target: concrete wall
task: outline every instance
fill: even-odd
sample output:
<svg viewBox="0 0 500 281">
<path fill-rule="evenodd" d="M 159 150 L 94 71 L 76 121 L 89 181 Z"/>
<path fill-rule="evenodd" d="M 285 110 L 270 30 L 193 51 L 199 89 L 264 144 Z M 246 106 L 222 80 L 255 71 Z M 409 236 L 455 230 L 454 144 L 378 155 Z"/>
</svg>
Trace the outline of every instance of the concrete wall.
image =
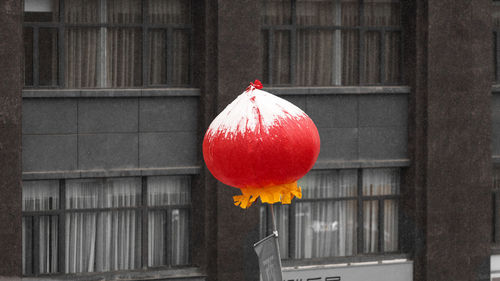
<svg viewBox="0 0 500 281">
<path fill-rule="evenodd" d="M 24 98 L 23 103 L 23 172 L 83 171 L 89 170 L 138 169 L 194 166 L 199 165 L 199 156 L 197 152 L 197 140 L 198 96 L 176 96 L 174 97 L 108 97 L 86 98 Z"/>
</svg>

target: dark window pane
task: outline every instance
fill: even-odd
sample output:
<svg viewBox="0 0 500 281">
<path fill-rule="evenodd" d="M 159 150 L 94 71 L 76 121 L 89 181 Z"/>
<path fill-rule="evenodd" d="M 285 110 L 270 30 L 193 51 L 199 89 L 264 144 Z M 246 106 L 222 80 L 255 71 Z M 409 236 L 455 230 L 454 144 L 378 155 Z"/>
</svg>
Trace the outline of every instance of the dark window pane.
<svg viewBox="0 0 500 281">
<path fill-rule="evenodd" d="M 262 11 L 263 20 L 264 24 L 269 25 L 282 25 L 291 23 L 291 0 L 264 0 L 262 6 L 261 12 Z"/>
<path fill-rule="evenodd" d="M 148 267 L 155 267 L 165 265 L 167 264 L 166 256 L 167 234 L 167 211 L 150 211 L 148 215 Z"/>
<path fill-rule="evenodd" d="M 106 63 L 107 87 L 127 87 L 142 86 L 142 29 L 138 28 L 110 28 L 107 30 L 106 51 Z"/>
<path fill-rule="evenodd" d="M 156 24 L 186 24 L 190 23 L 190 1 L 182 0 L 149 0 L 148 13 L 149 18 L 151 23 Z"/>
<path fill-rule="evenodd" d="M 290 72 L 292 65 L 291 66 L 290 31 L 275 31 L 274 34 L 272 44 L 273 47 L 272 52 L 272 67 L 273 71 L 272 74 L 273 84 L 279 85 L 282 84 L 290 84 Z"/>
<path fill-rule="evenodd" d="M 40 273 L 51 273 L 58 272 L 58 216 L 40 216 L 38 217 L 23 217 L 22 222 L 22 240 L 23 244 L 22 255 L 22 261 L 23 274 L 28 275 L 35 274 L 34 269 L 35 268 L 34 263 L 36 263 Z M 34 247 L 35 243 L 38 243 L 38 250 L 36 253 Z"/>
<path fill-rule="evenodd" d="M 342 30 L 342 74 L 341 85 L 358 85 L 359 83 L 359 32 L 355 30 Z"/>
<path fill-rule="evenodd" d="M 342 26 L 358 26 L 359 24 L 359 1 L 357 0 L 342 0 L 341 7 Z"/>
<path fill-rule="evenodd" d="M 107 0 L 107 7 L 108 23 L 120 23 L 124 24 L 133 23 L 142 23 L 142 9 L 141 0 Z"/>
<path fill-rule="evenodd" d="M 33 28 L 27 27 L 23 28 L 24 34 L 24 66 L 25 78 L 24 84 L 27 86 L 32 86 L 33 84 L 33 34 Z"/>
<path fill-rule="evenodd" d="M 400 0 L 364 0 L 364 25 L 369 26 L 397 26 L 401 25 L 400 10 Z"/>
<path fill-rule="evenodd" d="M 149 49 L 149 72 L 150 84 L 155 85 L 167 84 L 167 51 L 166 30 L 150 30 L 149 35 Z"/>
<path fill-rule="evenodd" d="M 173 209 L 171 212 L 171 235 L 169 249 L 170 247 L 170 255 L 171 265 L 177 266 L 182 265 L 187 265 L 189 262 L 189 210 L 185 209 Z"/>
<path fill-rule="evenodd" d="M 360 82 L 363 84 L 375 84 L 380 82 L 380 43 L 381 37 L 379 32 L 364 32 L 364 61 L 362 62 L 364 67 L 364 80 Z"/>
<path fill-rule="evenodd" d="M 65 82 L 67 88 L 93 88 L 98 86 L 98 62 L 100 62 L 99 55 L 99 28 L 67 28 L 65 31 L 65 38 L 64 45 L 65 59 L 64 63 L 65 69 Z"/>
<path fill-rule="evenodd" d="M 269 30 L 262 30 L 261 34 L 262 48 L 262 77 L 261 81 L 265 84 L 270 83 L 269 76 L 269 69 L 273 69 L 269 67 L 269 42 L 270 44 L 269 37 Z"/>
<path fill-rule="evenodd" d="M 400 81 L 401 73 L 401 32 L 386 32 L 384 48 L 385 48 L 385 59 L 384 63 L 385 67 L 384 76 L 384 83 L 396 83 Z"/>
<path fill-rule="evenodd" d="M 171 44 L 173 51 L 172 58 L 172 62 L 166 62 L 172 64 L 172 72 L 171 83 L 174 85 L 185 85 L 189 84 L 190 80 L 190 67 L 190 32 L 187 30 L 174 30 L 172 36 L 173 36 Z"/>
<path fill-rule="evenodd" d="M 341 60 L 341 51 L 339 42 L 342 33 L 328 30 L 301 30 L 297 32 L 297 43 L 296 84 L 306 86 L 328 86 L 335 85 L 335 82 L 340 80 L 341 73 L 339 68 Z"/>
<path fill-rule="evenodd" d="M 296 2 L 296 20 L 297 24 L 302 25 L 321 25 L 328 26 L 341 25 L 341 10 L 340 12 L 341 5 L 339 1 L 323 0 L 324 1 L 298 0 Z"/>
<path fill-rule="evenodd" d="M 45 86 L 54 86 L 58 84 L 58 29 L 39 28 L 39 84 Z"/>
<path fill-rule="evenodd" d="M 65 0 L 64 11 L 65 12 L 64 17 L 66 23 L 99 23 L 99 0 Z"/>
<path fill-rule="evenodd" d="M 57 22 L 59 15 L 59 0 L 24 0 L 24 22 Z"/>
</svg>

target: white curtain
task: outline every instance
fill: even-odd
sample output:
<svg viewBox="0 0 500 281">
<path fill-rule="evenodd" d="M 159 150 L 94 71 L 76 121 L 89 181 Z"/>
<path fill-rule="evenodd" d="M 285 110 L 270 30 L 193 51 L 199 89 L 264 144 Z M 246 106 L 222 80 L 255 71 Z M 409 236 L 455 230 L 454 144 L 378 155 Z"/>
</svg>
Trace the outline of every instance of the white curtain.
<svg viewBox="0 0 500 281">
<path fill-rule="evenodd" d="M 360 51 L 359 46 L 360 34 L 357 29 L 347 30 L 328 30 L 315 27 L 328 26 L 358 26 L 360 22 L 359 15 L 359 0 L 331 0 L 327 1 L 305 0 L 269 0 L 264 3 L 266 10 L 263 14 L 263 20 L 265 24 L 272 25 L 289 24 L 291 2 L 296 1 L 296 17 L 297 29 L 295 45 L 296 49 L 295 80 L 295 85 L 314 86 L 357 85 L 361 83 L 373 84 L 385 82 L 392 83 L 400 82 L 400 31 L 386 32 L 383 47 L 386 54 L 383 58 L 385 67 L 384 72 L 380 73 L 381 57 L 381 36 L 379 31 L 369 31 L 364 34 L 364 60 L 359 62 Z M 364 13 L 363 18 L 365 26 L 400 26 L 399 0 L 365 0 L 364 5 Z M 290 33 L 286 31 L 275 31 L 273 44 L 273 59 L 271 69 L 274 85 L 289 83 L 289 74 L 291 66 L 290 53 Z M 363 81 L 359 81 L 359 63 L 364 64 Z"/>
<path fill-rule="evenodd" d="M 163 84 L 167 84 L 167 63 L 172 63 L 172 77 L 170 77 L 171 83 L 177 85 L 185 85 L 189 83 L 190 41 L 189 31 L 184 29 L 174 29 L 172 32 L 172 38 L 167 38 L 166 29 L 154 29 L 149 32 L 150 42 L 149 46 L 150 50 L 149 66 L 150 76 L 150 83 L 154 85 Z M 151 23 L 156 24 L 190 24 L 189 1 L 181 0 L 150 0 L 148 11 Z M 172 62 L 167 62 L 167 40 L 169 40 L 172 51 Z"/>
<path fill-rule="evenodd" d="M 357 175 L 356 170 L 341 170 L 337 171 L 324 171 L 308 173 L 299 183 L 303 191 L 303 199 L 319 199 L 322 201 L 308 202 L 295 201 L 295 251 L 294 258 L 313 258 L 337 256 L 347 256 L 355 254 L 356 246 L 356 200 L 343 200 L 341 198 L 356 197 Z"/>
<path fill-rule="evenodd" d="M 172 209 L 150 211 L 148 215 L 148 266 L 159 266 L 168 264 L 173 265 L 184 265 L 189 263 L 189 212 L 187 208 L 174 208 Z M 189 206 L 191 199 L 191 191 L 190 193 L 191 180 L 189 176 L 159 176 L 159 177 L 148 177 L 148 206 L 178 206 L 176 207 Z M 169 231 L 171 236 L 168 236 Z"/>
<path fill-rule="evenodd" d="M 141 180 L 137 178 L 121 178 L 117 179 L 95 180 L 68 180 L 66 184 L 66 207 L 70 210 L 81 210 L 67 213 L 65 234 L 66 238 L 66 273 L 122 270 L 140 268 L 141 222 L 141 217 L 139 212 L 135 210 L 105 211 L 98 212 L 94 211 L 85 212 L 81 209 L 130 207 L 139 206 L 141 201 Z"/>
<path fill-rule="evenodd" d="M 391 169 L 369 169 L 363 170 L 363 196 L 399 195 L 400 183 L 399 169 Z M 379 231 L 379 200 L 366 200 L 363 203 L 364 252 L 370 253 L 379 251 L 378 243 Z M 384 252 L 396 251 L 398 244 L 398 212 L 397 201 L 393 199 L 387 199 L 383 201 L 384 225 L 383 233 L 384 237 Z"/>
<path fill-rule="evenodd" d="M 32 260 L 28 258 L 33 255 L 37 256 L 40 273 L 48 273 L 57 272 L 58 236 L 58 216 L 39 216 L 37 217 L 23 217 L 22 222 L 22 266 L 23 274 L 34 274 Z M 59 181 L 24 181 L 22 193 L 22 211 L 41 211 L 54 210 L 59 208 Z M 39 247 L 39 253 L 34 252 L 34 237 L 38 235 Z M 35 230 L 35 220 L 38 220 L 38 228 Z"/>
</svg>

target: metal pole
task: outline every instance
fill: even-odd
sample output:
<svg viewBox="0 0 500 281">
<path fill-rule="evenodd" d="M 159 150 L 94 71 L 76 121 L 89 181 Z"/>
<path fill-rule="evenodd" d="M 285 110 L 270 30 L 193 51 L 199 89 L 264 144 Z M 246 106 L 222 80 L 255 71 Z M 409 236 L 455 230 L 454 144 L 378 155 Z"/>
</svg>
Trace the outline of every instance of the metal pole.
<svg viewBox="0 0 500 281">
<path fill-rule="evenodd" d="M 273 204 L 269 204 L 272 218 L 273 229 L 273 233 L 275 237 L 275 241 L 277 250 L 277 254 L 279 263 L 279 269 L 282 276 L 282 268 L 280 252 L 279 247 L 278 233 L 276 225 L 275 215 L 274 213 Z"/>
</svg>

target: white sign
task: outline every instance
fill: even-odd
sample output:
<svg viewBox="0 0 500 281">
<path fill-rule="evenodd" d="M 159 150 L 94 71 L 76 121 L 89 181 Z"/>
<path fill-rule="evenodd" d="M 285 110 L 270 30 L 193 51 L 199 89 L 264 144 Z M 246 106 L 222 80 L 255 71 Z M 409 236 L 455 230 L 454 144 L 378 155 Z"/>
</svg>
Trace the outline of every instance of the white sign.
<svg viewBox="0 0 500 281">
<path fill-rule="evenodd" d="M 293 268 L 283 268 L 283 281 L 368 281 L 413 281 L 413 262 L 405 260 L 404 261 L 390 262 L 363 263 L 346 265 L 333 265 L 317 266 Z"/>
</svg>

